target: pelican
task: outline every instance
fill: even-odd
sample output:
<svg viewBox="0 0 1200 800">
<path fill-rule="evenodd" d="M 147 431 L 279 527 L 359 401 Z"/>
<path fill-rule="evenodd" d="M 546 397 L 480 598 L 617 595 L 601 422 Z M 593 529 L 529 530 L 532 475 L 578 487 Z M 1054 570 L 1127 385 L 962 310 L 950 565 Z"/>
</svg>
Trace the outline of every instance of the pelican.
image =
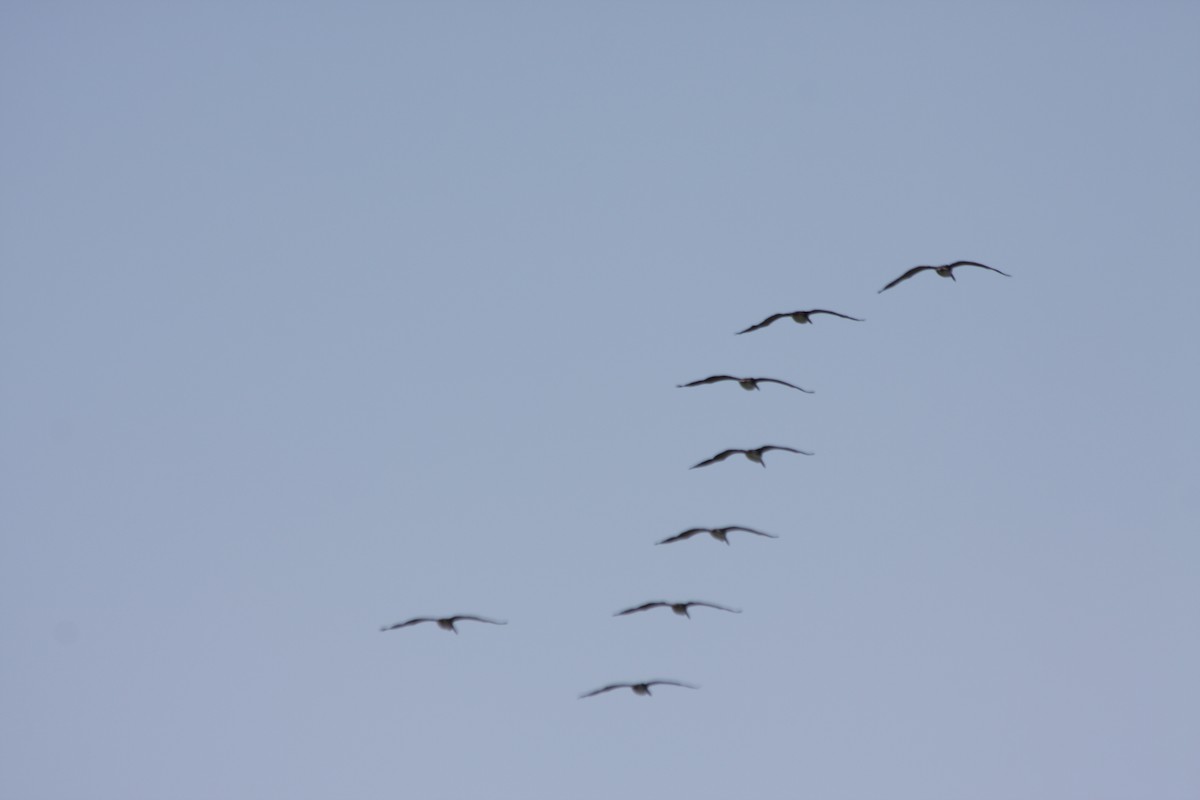
<svg viewBox="0 0 1200 800">
<path fill-rule="evenodd" d="M 910 269 L 883 287 L 879 292 L 880 293 L 925 270 L 933 270 L 940 276 L 954 279 L 953 270 L 961 266 L 975 266 L 996 272 L 1007 277 L 1012 277 L 1009 274 L 981 263 L 970 261 L 957 261 L 950 264 L 938 266 L 924 265 L 915 267 Z"/>
<path fill-rule="evenodd" d="M 814 392 L 781 380 L 763 377 L 755 378 L 746 377 L 742 378 L 726 375 L 715 375 L 707 378 L 680 385 L 676 388 L 685 388 L 725 381 L 736 381 L 744 390 L 751 391 L 760 389 L 758 384 L 764 382 L 780 384 L 807 393 L 814 393 Z"/>
<path fill-rule="evenodd" d="M 653 601 L 639 606 L 626 609 L 615 613 L 614 616 L 621 616 L 643 611 L 658 607 L 668 607 L 676 614 L 690 618 L 689 607 L 694 606 L 700 606 L 712 608 L 732 613 L 743 613 L 739 610 L 730 608 L 711 603 L 700 601 L 674 602 L 659 601 Z"/>
<path fill-rule="evenodd" d="M 812 310 L 781 313 L 771 315 L 759 323 L 737 332 L 739 335 L 763 328 L 782 318 L 789 317 L 798 324 L 812 324 L 812 315 L 821 314 L 827 314 L 855 321 L 866 321 L 833 311 L 821 309 L 812 309 Z"/>
<path fill-rule="evenodd" d="M 698 689 L 698 686 L 676 681 L 666 680 L 654 680 L 641 683 L 624 683 L 612 684 L 578 696 L 581 699 L 597 695 L 612 690 L 622 688 L 628 688 L 632 689 L 635 695 L 647 696 L 651 695 L 650 687 L 656 685 L 670 685 L 679 686 L 692 689 Z"/>
<path fill-rule="evenodd" d="M 453 632 L 457 634 L 458 632 L 455 626 L 456 622 L 463 620 L 472 620 L 497 625 L 506 625 L 507 621 L 499 621 L 472 615 L 456 615 L 451 617 L 441 618 L 415 618 L 388 626 L 381 627 L 380 631 L 387 631 L 405 627 L 425 622 L 435 622 L 439 628 Z"/>
<path fill-rule="evenodd" d="M 743 526 L 728 526 L 717 528 L 692 528 L 658 542 L 657 545 L 666 544 L 687 539 L 699 533 L 708 533 L 715 539 L 729 545 L 728 533 L 735 531 L 741 531 L 769 538 L 779 538 L 778 536 Z"/>
<path fill-rule="evenodd" d="M 763 457 L 766 452 L 773 450 L 781 450 L 810 456 L 814 453 L 783 446 L 765 445 L 759 448 L 749 449 L 728 449 L 690 467 L 692 469 L 702 467 L 722 461 L 734 454 L 742 454 L 751 461 L 759 464 L 765 468 L 765 463 Z"/>
</svg>

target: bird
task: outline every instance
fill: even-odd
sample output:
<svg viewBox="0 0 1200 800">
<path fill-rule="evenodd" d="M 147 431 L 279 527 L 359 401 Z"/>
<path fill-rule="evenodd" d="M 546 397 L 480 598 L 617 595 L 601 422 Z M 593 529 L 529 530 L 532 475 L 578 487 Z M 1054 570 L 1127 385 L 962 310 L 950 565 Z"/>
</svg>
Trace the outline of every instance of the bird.
<svg viewBox="0 0 1200 800">
<path fill-rule="evenodd" d="M 680 385 L 676 388 L 685 388 L 725 381 L 735 381 L 745 390 L 749 391 L 761 389 L 758 384 L 762 382 L 774 383 L 789 387 L 807 393 L 815 392 L 778 379 L 761 377 L 757 378 L 746 377 L 742 378 L 726 375 L 714 375 L 707 378 Z"/>
<path fill-rule="evenodd" d="M 692 528 L 660 541 L 656 545 L 666 544 L 687 539 L 701 533 L 708 533 L 715 539 L 729 545 L 728 533 L 735 531 L 746 532 L 769 538 L 779 538 L 778 536 L 743 526 L 728 526 L 717 528 Z"/>
<path fill-rule="evenodd" d="M 838 312 L 821 309 L 812 309 L 812 310 L 781 313 L 771 315 L 759 323 L 737 332 L 738 335 L 754 331 L 765 327 L 782 318 L 789 317 L 798 324 L 812 324 L 812 315 L 821 314 L 827 314 L 855 321 L 866 321 L 859 318 L 855 318 Z"/>
<path fill-rule="evenodd" d="M 641 683 L 622 683 L 612 684 L 580 695 L 579 699 L 590 697 L 612 690 L 622 688 L 631 688 L 635 695 L 647 696 L 651 695 L 650 687 L 656 685 L 671 685 L 694 689 L 698 689 L 698 686 L 677 681 L 665 680 L 654 680 Z"/>
<path fill-rule="evenodd" d="M 439 628 L 458 634 L 455 623 L 462 620 L 472 620 L 497 625 L 506 625 L 507 621 L 499 621 L 472 615 L 456 615 L 451 617 L 441 618 L 415 618 L 388 626 L 381 627 L 380 631 L 388 631 L 425 622 L 435 622 Z"/>
<path fill-rule="evenodd" d="M 958 267 L 965 266 L 973 266 L 983 268 L 1008 277 L 1012 276 L 997 269 L 981 263 L 970 261 L 957 261 L 949 264 L 939 266 L 925 265 L 913 267 L 880 289 L 878 294 L 900 283 L 925 270 L 933 270 L 940 276 L 954 279 L 953 270 Z"/>
<path fill-rule="evenodd" d="M 708 607 L 733 613 L 743 613 L 739 610 L 730 608 L 711 603 L 700 601 L 674 602 L 660 601 L 652 601 L 639 606 L 626 609 L 615 613 L 614 616 L 621 616 L 643 611 L 658 607 L 668 607 L 676 614 L 690 618 L 689 607 L 694 606 Z"/>
<path fill-rule="evenodd" d="M 759 464 L 765 468 L 763 457 L 766 452 L 773 450 L 781 450 L 811 456 L 815 453 L 782 446 L 770 445 L 765 445 L 758 448 L 750 449 L 728 449 L 694 465 L 690 469 L 702 467 L 722 461 L 734 454 L 742 454 L 751 461 Z"/>
</svg>

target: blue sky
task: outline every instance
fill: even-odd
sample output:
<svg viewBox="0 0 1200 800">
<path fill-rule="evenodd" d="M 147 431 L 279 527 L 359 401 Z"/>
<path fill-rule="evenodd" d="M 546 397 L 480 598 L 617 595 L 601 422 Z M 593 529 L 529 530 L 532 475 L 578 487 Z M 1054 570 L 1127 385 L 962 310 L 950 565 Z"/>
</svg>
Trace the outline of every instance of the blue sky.
<svg viewBox="0 0 1200 800">
<path fill-rule="evenodd" d="M 6 110 L 0 166 L 0 796 L 27 798 L 608 798 L 615 797 L 1194 799 L 1200 793 L 1198 360 L 1199 8 L 1189 3 L 106 3 L 7 3 L 0 12 L 0 90 Z M 428 625 L 380 634 L 378 627 L 410 617 L 459 613 L 505 618 L 507 627 L 463 624 L 457 637 Z M 813 450 L 815 457 L 769 454 L 767 470 L 741 460 L 687 470 L 716 451 L 767 443 Z M 613 619 L 614 611 L 653 599 L 701 599 L 745 609 L 743 614 L 654 612 Z M 677 387 L 713 373 L 776 376 L 816 391 Z M 877 290 L 909 266 L 977 259 L 1013 277 L 965 268 L 954 283 L 926 273 L 880 295 Z M 691 526 L 756 526 L 779 537 L 654 545 Z M 773 312 L 831 307 L 867 322 L 831 319 L 732 335 Z M 580 699 L 598 685 L 672 678 L 702 687 Z"/>
</svg>

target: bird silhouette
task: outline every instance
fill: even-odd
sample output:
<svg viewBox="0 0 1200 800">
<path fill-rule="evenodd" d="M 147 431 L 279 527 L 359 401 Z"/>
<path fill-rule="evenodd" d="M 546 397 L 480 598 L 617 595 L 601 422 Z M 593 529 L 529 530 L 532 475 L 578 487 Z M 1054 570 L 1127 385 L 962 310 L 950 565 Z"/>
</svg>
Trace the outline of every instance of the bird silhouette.
<svg viewBox="0 0 1200 800">
<path fill-rule="evenodd" d="M 782 318 L 789 317 L 798 324 L 812 324 L 812 315 L 823 314 L 831 315 L 854 321 L 866 321 L 833 311 L 821 309 L 813 309 L 811 310 L 780 313 L 771 315 L 759 323 L 737 332 L 738 335 L 761 329 Z"/>
<path fill-rule="evenodd" d="M 497 625 L 506 625 L 507 621 L 499 621 L 472 615 L 456 615 L 451 617 L 439 618 L 415 618 L 388 626 L 381 627 L 380 631 L 387 631 L 427 622 L 435 622 L 439 628 L 458 634 L 455 624 L 459 621 L 466 620 L 477 621 Z"/>
<path fill-rule="evenodd" d="M 1008 277 L 1012 276 L 997 269 L 981 263 L 970 261 L 957 261 L 949 264 L 939 266 L 925 265 L 913 267 L 880 289 L 878 293 L 885 291 L 923 271 L 934 270 L 939 276 L 946 277 L 956 280 L 953 273 L 954 268 L 964 266 L 971 266 L 983 268 Z"/>
<path fill-rule="evenodd" d="M 715 539 L 729 545 L 728 534 L 735 531 L 741 531 L 769 538 L 779 538 L 778 536 L 743 526 L 728 526 L 716 528 L 692 528 L 660 541 L 656 545 L 666 544 L 684 540 L 701 533 L 708 533 Z"/>
<path fill-rule="evenodd" d="M 778 379 L 761 377 L 757 378 L 746 377 L 742 378 L 726 375 L 715 375 L 707 378 L 680 385 L 676 388 L 685 388 L 725 381 L 735 381 L 745 390 L 749 391 L 761 389 L 758 384 L 764 382 L 780 384 L 807 393 L 815 393 L 811 390 L 806 389 Z"/>
<path fill-rule="evenodd" d="M 733 613 L 743 613 L 739 610 L 730 608 L 711 603 L 700 601 L 674 602 L 660 601 L 652 601 L 639 606 L 626 609 L 615 613 L 614 616 L 621 616 L 644 611 L 658 607 L 669 607 L 675 614 L 690 618 L 689 607 L 694 606 L 707 607 Z"/>
<path fill-rule="evenodd" d="M 783 446 L 765 445 L 758 448 L 750 449 L 728 449 L 694 465 L 690 469 L 698 468 L 722 461 L 732 455 L 741 454 L 751 461 L 759 464 L 765 468 L 765 463 L 763 459 L 764 454 L 772 450 L 779 450 L 811 456 L 815 453 Z"/>
<path fill-rule="evenodd" d="M 670 685 L 683 687 L 693 689 L 698 689 L 698 686 L 676 681 L 666 680 L 654 680 L 641 683 L 622 683 L 612 684 L 580 695 L 579 699 L 590 697 L 612 690 L 622 688 L 631 688 L 636 695 L 648 696 L 651 695 L 650 687 L 657 685 Z"/>
</svg>

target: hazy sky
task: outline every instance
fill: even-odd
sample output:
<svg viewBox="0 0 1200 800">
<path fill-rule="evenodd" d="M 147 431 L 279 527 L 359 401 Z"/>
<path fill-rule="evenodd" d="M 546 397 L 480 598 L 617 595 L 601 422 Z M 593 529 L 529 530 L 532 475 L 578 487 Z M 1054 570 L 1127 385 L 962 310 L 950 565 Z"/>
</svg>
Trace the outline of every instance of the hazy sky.
<svg viewBox="0 0 1200 800">
<path fill-rule="evenodd" d="M 0 18 L 0 797 L 33 800 L 332 798 L 987 800 L 1194 800 L 1200 796 L 1200 271 L 1200 5 L 1189 2 L 916 3 L 650 2 L 101 3 L 6 2 Z M 689 621 L 662 610 L 614 618 L 619 609 L 656 599 L 700 599 L 744 609 L 740 616 L 699 608 Z M 688 470 L 719 450 L 767 443 L 816 451 L 813 457 L 771 453 L 765 470 L 742 459 Z M 507 627 L 463 623 L 457 636 L 427 624 L 381 634 L 379 627 L 414 616 L 460 613 L 507 619 Z M 876 291 L 909 266 L 977 259 L 1013 277 L 965 267 L 953 283 L 926 272 L 880 295 Z M 781 538 L 751 537 L 652 544 L 689 526 L 756 526 Z M 716 373 L 774 376 L 814 390 L 811 396 L 782 387 L 675 386 Z M 832 308 L 867 322 L 825 318 L 733 336 L 772 312 Z M 696 683 L 687 688 L 577 696 L 609 683 L 656 678 Z"/>
</svg>

